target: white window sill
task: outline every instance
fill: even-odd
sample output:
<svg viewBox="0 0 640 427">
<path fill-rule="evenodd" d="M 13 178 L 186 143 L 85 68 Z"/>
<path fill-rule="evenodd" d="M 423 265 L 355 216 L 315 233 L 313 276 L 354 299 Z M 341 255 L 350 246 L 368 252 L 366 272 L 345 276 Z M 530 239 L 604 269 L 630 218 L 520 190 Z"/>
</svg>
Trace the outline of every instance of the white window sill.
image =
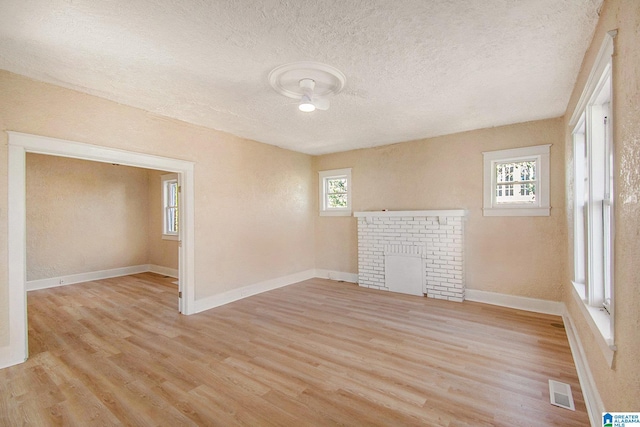
<svg viewBox="0 0 640 427">
<path fill-rule="evenodd" d="M 548 207 L 535 208 L 527 207 L 501 207 L 497 208 L 483 208 L 483 216 L 550 216 L 550 208 Z"/>
<path fill-rule="evenodd" d="M 587 321 L 592 333 L 606 360 L 610 367 L 612 367 L 613 357 L 616 350 L 614 343 L 614 339 L 612 335 L 611 318 L 609 314 L 602 308 L 590 306 L 586 303 L 585 285 L 580 283 L 573 282 L 573 295 L 580 308 L 583 315 Z"/>
<path fill-rule="evenodd" d="M 162 237 L 163 240 L 171 240 L 175 241 L 179 240 L 179 236 L 177 235 L 173 235 L 163 234 Z"/>
<path fill-rule="evenodd" d="M 328 210 L 320 211 L 319 214 L 321 216 L 351 216 L 351 212 L 352 213 L 350 209 L 346 210 Z"/>
</svg>

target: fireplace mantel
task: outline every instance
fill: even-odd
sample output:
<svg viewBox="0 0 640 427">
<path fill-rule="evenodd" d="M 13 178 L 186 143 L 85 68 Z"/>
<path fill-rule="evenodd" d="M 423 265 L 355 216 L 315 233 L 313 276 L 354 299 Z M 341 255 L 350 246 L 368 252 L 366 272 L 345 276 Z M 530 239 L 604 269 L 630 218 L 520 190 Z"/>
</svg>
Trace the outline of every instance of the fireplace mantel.
<svg viewBox="0 0 640 427">
<path fill-rule="evenodd" d="M 408 216 L 417 217 L 439 216 L 454 217 L 465 217 L 465 210 L 461 209 L 457 209 L 455 210 L 419 210 L 397 211 L 368 211 L 354 212 L 354 217 L 410 217 Z"/>
</svg>

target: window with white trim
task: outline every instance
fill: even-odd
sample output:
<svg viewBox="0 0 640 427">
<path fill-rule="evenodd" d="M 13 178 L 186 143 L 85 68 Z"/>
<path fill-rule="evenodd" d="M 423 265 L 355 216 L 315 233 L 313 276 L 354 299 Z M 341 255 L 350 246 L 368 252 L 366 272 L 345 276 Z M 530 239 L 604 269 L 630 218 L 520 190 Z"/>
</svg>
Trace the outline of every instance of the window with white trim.
<svg viewBox="0 0 640 427">
<path fill-rule="evenodd" d="M 612 57 L 614 50 L 613 39 L 618 33 L 614 30 L 607 33 L 599 51 L 580 99 L 569 122 L 572 127 L 573 149 L 573 198 L 574 295 L 582 300 L 584 313 L 610 366 L 613 362 L 614 342 L 614 258 L 614 181 L 612 100 Z"/>
<path fill-rule="evenodd" d="M 331 170 L 319 171 L 319 194 L 320 198 L 319 202 L 320 210 L 319 214 L 322 216 L 351 216 L 351 168 Z"/>
<path fill-rule="evenodd" d="M 179 193 L 178 174 L 167 174 L 161 176 L 163 209 L 163 234 L 161 238 L 171 240 L 178 240 L 179 226 Z"/>
<path fill-rule="evenodd" d="M 600 81 L 573 131 L 574 157 L 575 214 L 574 219 L 574 281 L 586 285 L 585 296 L 588 304 L 595 307 L 602 307 L 611 312 L 613 253 L 612 249 L 613 229 L 613 165 L 611 105 L 611 68 L 607 67 L 601 77 Z"/>
<path fill-rule="evenodd" d="M 521 148 L 484 152 L 484 203 L 483 210 L 484 216 L 548 216 L 550 211 L 549 200 L 549 144 Z"/>
</svg>

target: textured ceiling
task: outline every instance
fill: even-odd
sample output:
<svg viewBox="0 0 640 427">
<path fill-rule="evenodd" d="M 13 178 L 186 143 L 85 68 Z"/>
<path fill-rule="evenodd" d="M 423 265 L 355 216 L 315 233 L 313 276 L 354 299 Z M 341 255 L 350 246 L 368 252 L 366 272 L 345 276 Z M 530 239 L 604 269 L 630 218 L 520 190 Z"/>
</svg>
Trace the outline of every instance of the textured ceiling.
<svg viewBox="0 0 640 427">
<path fill-rule="evenodd" d="M 379 145 L 495 126 L 563 115 L 580 65 L 595 28 L 600 0 L 254 0 L 222 1 L 190 0 L 0 0 L 0 68 L 179 119 L 300 152 L 318 154 Z M 335 66 L 347 76 L 345 89 L 333 98 L 330 110 L 300 113 L 294 101 L 275 92 L 268 83 L 268 74 L 274 67 L 293 61 L 316 61 Z"/>
</svg>

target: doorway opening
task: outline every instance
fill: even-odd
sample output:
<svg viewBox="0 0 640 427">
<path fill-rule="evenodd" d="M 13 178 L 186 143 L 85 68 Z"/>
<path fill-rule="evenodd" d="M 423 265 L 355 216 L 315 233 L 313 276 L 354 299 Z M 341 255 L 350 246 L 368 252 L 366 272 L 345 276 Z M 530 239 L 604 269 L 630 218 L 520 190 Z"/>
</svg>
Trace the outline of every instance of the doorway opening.
<svg viewBox="0 0 640 427">
<path fill-rule="evenodd" d="M 46 137 L 13 132 L 8 132 L 9 136 L 8 159 L 8 191 L 9 195 L 8 212 L 8 231 L 9 325 L 9 345 L 0 349 L 0 368 L 24 362 L 28 355 L 26 292 L 26 153 L 42 154 L 130 166 L 171 172 L 177 175 L 181 190 L 180 194 L 181 210 L 179 235 L 178 276 L 180 290 L 179 311 L 184 314 L 195 314 L 194 245 L 194 166 L 193 162 L 110 148 Z"/>
</svg>

